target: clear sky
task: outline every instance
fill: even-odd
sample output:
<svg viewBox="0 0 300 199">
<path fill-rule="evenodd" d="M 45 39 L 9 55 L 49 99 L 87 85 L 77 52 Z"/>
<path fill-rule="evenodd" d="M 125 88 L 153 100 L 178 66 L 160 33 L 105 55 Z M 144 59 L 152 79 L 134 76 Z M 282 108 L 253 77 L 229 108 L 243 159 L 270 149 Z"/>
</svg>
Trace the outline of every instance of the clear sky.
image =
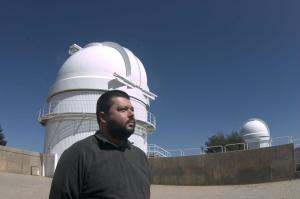
<svg viewBox="0 0 300 199">
<path fill-rule="evenodd" d="M 91 42 L 114 41 L 131 50 L 144 64 L 148 77 L 149 89 L 159 96 L 151 105 L 151 111 L 157 116 L 157 131 L 149 136 L 149 143 L 154 143 L 168 149 L 177 148 L 199 147 L 212 135 L 219 131 L 227 133 L 240 128 L 247 119 L 258 116 L 269 125 L 272 137 L 287 136 L 300 137 L 300 1 L 278 0 L 229 0 L 135 1 L 73 1 L 25 1 L 3 0 L 0 5 L 0 122 L 10 147 L 39 151 L 43 151 L 44 129 L 37 121 L 38 111 L 46 101 L 48 90 L 55 80 L 57 72 L 68 57 L 68 47 L 74 43 L 83 46 Z"/>
</svg>

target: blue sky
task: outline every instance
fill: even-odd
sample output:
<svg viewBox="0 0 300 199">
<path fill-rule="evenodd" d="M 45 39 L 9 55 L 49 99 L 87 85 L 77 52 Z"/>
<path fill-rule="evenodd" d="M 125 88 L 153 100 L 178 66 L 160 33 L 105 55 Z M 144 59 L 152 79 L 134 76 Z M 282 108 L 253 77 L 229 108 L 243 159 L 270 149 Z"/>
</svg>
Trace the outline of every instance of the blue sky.
<svg viewBox="0 0 300 199">
<path fill-rule="evenodd" d="M 44 129 L 37 121 L 38 111 L 46 101 L 48 90 L 55 80 L 57 72 L 68 57 L 68 47 L 74 43 L 83 46 L 91 42 L 114 41 L 134 52 L 142 61 L 148 74 L 148 84 L 152 92 L 160 96 L 152 103 L 151 110 L 157 117 L 157 131 L 149 137 L 149 142 L 157 144 L 169 149 L 178 148 L 199 147 L 212 135 L 219 131 L 227 133 L 239 129 L 246 120 L 253 117 L 260 117 L 269 125 L 272 137 L 291 135 L 300 138 L 300 132 L 300 5 L 300 1 L 278 0 L 270 0 L 234 1 L 230 0 L 158 1 L 55 1 L 48 2 L 33 1 L 9 1 L 0 2 L 0 58 L 0 122 L 8 142 L 8 146 L 36 151 L 43 151 Z"/>
</svg>

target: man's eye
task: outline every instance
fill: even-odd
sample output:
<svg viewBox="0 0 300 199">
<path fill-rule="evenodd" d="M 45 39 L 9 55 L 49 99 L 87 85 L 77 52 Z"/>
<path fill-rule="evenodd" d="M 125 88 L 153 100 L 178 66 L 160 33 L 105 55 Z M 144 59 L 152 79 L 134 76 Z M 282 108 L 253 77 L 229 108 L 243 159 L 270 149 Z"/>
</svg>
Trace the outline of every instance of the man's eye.
<svg viewBox="0 0 300 199">
<path fill-rule="evenodd" d="M 127 112 L 125 111 L 132 110 L 130 111 L 134 112 L 134 108 L 130 108 L 126 107 L 124 108 L 119 108 L 118 111 L 123 112 Z"/>
</svg>

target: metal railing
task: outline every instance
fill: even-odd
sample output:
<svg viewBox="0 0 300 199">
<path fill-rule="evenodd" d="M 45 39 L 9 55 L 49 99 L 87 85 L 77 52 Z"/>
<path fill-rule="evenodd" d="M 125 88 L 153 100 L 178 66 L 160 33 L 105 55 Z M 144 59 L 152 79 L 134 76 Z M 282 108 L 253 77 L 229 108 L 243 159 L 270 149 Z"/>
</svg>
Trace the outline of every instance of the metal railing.
<svg viewBox="0 0 300 199">
<path fill-rule="evenodd" d="M 296 148 L 300 147 L 300 138 L 294 138 L 296 139 L 292 139 L 293 144 L 294 142 L 294 147 Z"/>
<path fill-rule="evenodd" d="M 281 136 L 283 137 L 279 137 L 271 138 L 270 141 L 270 146 L 275 146 L 285 144 L 293 143 L 293 137 L 291 136 Z"/>
<path fill-rule="evenodd" d="M 190 155 L 198 155 L 203 154 L 203 148 L 199 147 L 194 147 L 196 148 L 187 148 L 183 149 L 184 153 L 182 154 L 187 156 Z"/>
<path fill-rule="evenodd" d="M 215 145 L 217 146 L 212 146 L 204 147 L 205 151 L 205 153 L 219 152 L 223 153 L 224 151 L 223 146 L 221 145 Z M 220 149 L 218 148 L 222 149 L 219 151 L 215 151 L 215 149 Z"/>
<path fill-rule="evenodd" d="M 88 113 L 95 114 L 96 106 L 96 101 L 92 100 L 63 100 L 60 102 L 52 102 L 44 104 L 42 108 L 40 109 L 39 116 L 38 115 L 39 120 L 47 119 L 59 114 L 74 113 Z"/>
<path fill-rule="evenodd" d="M 47 120 L 58 115 L 69 114 L 95 114 L 96 110 L 96 101 L 92 100 L 64 100 L 60 102 L 51 102 L 46 104 L 41 108 L 39 112 L 38 119 L 41 122 L 45 120 Z M 153 113 L 143 109 L 135 107 L 135 118 L 138 120 L 145 122 L 155 128 L 156 128 L 156 119 Z"/>
<path fill-rule="evenodd" d="M 155 127 L 156 127 L 156 118 L 153 113 L 152 113 L 148 111 L 147 112 L 147 122 L 151 124 Z"/>
<path fill-rule="evenodd" d="M 169 152 L 169 157 L 184 156 L 185 155 L 183 150 L 181 149 L 167 149 L 169 150 L 165 150 Z M 178 154 L 180 155 L 175 155 Z"/>
<path fill-rule="evenodd" d="M 148 147 L 148 155 L 151 154 L 160 154 L 161 148 L 164 152 L 164 156 L 160 156 L 158 155 L 155 157 L 171 157 L 182 156 L 195 155 L 199 155 L 209 153 L 222 153 L 231 151 L 242 150 L 247 150 L 249 149 L 248 144 L 244 143 L 236 143 L 232 144 L 228 144 L 223 146 L 221 145 L 211 146 L 207 147 L 187 148 L 179 149 L 181 148 L 174 149 L 170 149 L 166 150 L 156 145 L 149 145 Z M 260 142 L 255 142 L 257 146 L 264 147 L 276 146 L 280 144 L 277 143 L 283 144 L 287 144 L 294 143 L 294 147 L 300 147 L 300 138 L 295 139 L 291 136 L 283 136 L 281 137 L 277 137 L 269 139 L 271 140 Z M 299 161 L 295 162 L 296 166 L 300 169 L 300 159 L 299 157 Z M 156 149 L 159 149 L 159 151 L 155 152 Z M 149 147 L 150 146 L 156 146 L 154 147 L 150 148 Z"/>
<path fill-rule="evenodd" d="M 228 144 L 224 146 L 224 152 L 231 151 L 241 150 L 245 150 L 246 148 L 246 144 L 244 143 L 237 143 L 233 144 Z M 229 147 L 234 147 L 234 149 L 228 150 L 228 148 L 231 148 Z M 239 149 L 238 145 L 239 146 L 243 146 L 242 149 Z M 238 147 L 238 149 L 235 149 L 235 147 Z"/>
<path fill-rule="evenodd" d="M 170 152 L 169 152 L 161 147 L 155 144 L 149 144 L 148 147 L 148 157 L 168 157 L 170 156 Z"/>
</svg>

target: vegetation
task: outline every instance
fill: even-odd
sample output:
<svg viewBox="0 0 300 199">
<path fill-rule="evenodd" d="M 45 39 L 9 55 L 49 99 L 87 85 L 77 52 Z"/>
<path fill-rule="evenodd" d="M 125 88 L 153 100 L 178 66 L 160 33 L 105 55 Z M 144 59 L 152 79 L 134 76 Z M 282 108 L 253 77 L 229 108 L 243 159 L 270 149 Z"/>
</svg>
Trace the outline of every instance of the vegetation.
<svg viewBox="0 0 300 199">
<path fill-rule="evenodd" d="M 236 145 L 232 145 L 226 146 L 226 151 L 229 151 L 240 150 L 244 149 L 244 145 L 242 144 L 236 144 L 239 143 L 244 143 L 244 141 L 242 137 L 238 132 L 234 131 L 233 130 L 230 134 L 226 135 L 225 136 L 223 132 L 220 132 L 208 138 L 208 141 L 205 143 L 206 147 L 205 149 L 204 149 L 206 153 L 214 153 L 221 152 L 225 149 L 225 145 L 231 144 L 235 144 Z M 222 148 L 223 146 L 223 150 Z"/>
<path fill-rule="evenodd" d="M 0 145 L 6 146 L 5 145 L 7 144 L 7 140 L 6 142 L 5 137 L 3 133 L 3 130 L 0 124 Z"/>
</svg>

